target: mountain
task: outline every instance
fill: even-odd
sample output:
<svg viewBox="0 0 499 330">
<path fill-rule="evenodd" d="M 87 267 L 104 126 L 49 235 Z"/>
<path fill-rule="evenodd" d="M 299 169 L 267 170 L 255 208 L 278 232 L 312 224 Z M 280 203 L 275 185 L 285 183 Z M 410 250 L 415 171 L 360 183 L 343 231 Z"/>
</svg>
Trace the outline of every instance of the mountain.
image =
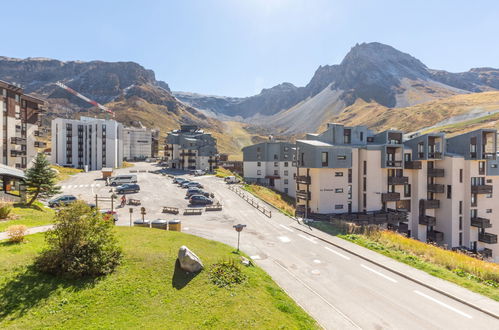
<svg viewBox="0 0 499 330">
<path fill-rule="evenodd" d="M 199 109 L 205 110 L 210 116 L 241 118 L 245 121 L 256 123 L 264 127 L 278 127 L 281 134 L 296 134 L 315 131 L 325 120 L 340 114 L 343 110 L 361 100 L 365 102 L 373 102 L 387 108 L 407 107 L 460 94 L 499 90 L 499 70 L 491 68 L 476 68 L 462 74 L 430 69 L 417 59 L 390 46 L 375 42 L 358 44 L 351 49 L 340 64 L 320 66 L 306 86 L 299 87 L 286 83 L 264 90 L 258 95 L 244 98 L 231 98 L 215 96 L 205 96 L 197 94 L 173 93 L 178 99 Z"/>
<path fill-rule="evenodd" d="M 21 59 L 5 57 L 0 57 L 0 80 L 21 84 L 25 91 L 46 99 L 49 104 L 45 124 L 54 117 L 61 116 L 74 118 L 80 115 L 104 116 L 100 111 L 54 84 L 59 81 L 93 100 L 105 105 L 115 111 L 117 119 L 125 124 L 130 125 L 141 123 L 151 128 L 159 128 L 162 135 L 181 124 L 196 124 L 208 131 L 214 132 L 220 140 L 221 152 L 226 152 L 234 155 L 240 153 L 241 143 L 247 144 L 254 138 L 258 138 L 258 134 L 251 134 L 246 129 L 246 125 L 240 123 L 234 124 L 223 123 L 216 119 L 207 117 L 202 113 L 194 108 L 179 101 L 173 96 L 167 83 L 156 80 L 154 72 L 145 68 L 135 62 L 73 61 L 62 61 L 44 58 L 33 58 Z M 225 135 L 220 133 L 237 126 L 237 135 Z"/>
</svg>

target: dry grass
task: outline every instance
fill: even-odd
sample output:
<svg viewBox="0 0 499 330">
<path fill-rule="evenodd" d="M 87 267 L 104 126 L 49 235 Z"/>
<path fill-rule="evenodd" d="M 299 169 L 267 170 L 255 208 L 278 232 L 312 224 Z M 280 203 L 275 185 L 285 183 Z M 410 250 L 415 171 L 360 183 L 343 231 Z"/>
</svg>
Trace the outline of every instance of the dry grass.
<svg viewBox="0 0 499 330">
<path fill-rule="evenodd" d="M 244 185 L 244 189 L 262 200 L 275 207 L 285 214 L 289 216 L 294 216 L 295 212 L 294 201 L 291 197 L 281 193 L 265 187 L 253 184 Z"/>
<path fill-rule="evenodd" d="M 26 235 L 27 227 L 24 225 L 14 225 L 7 228 L 7 234 L 9 238 L 9 241 L 13 243 L 19 243 L 24 241 L 25 233 Z"/>
<path fill-rule="evenodd" d="M 83 172 L 83 170 L 82 169 L 78 169 L 65 167 L 54 165 L 50 166 L 57 171 L 57 181 L 63 181 L 67 179 L 72 175 L 74 175 Z"/>
</svg>

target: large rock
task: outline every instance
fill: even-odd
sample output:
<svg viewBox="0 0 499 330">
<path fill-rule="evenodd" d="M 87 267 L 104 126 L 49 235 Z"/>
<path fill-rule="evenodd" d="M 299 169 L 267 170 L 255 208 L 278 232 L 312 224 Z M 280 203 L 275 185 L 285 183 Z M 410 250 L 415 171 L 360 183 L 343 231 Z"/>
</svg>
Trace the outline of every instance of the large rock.
<svg viewBox="0 0 499 330">
<path fill-rule="evenodd" d="M 203 269 L 204 266 L 199 257 L 185 246 L 181 246 L 178 253 L 178 258 L 180 265 L 181 269 L 182 269 L 189 272 L 198 272 Z"/>
</svg>

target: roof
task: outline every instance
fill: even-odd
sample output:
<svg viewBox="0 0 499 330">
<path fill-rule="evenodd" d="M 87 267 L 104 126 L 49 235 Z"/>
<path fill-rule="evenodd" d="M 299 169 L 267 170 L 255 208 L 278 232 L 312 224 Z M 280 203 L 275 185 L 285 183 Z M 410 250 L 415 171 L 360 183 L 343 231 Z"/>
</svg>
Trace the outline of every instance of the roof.
<svg viewBox="0 0 499 330">
<path fill-rule="evenodd" d="M 17 178 L 21 179 L 25 179 L 26 178 L 24 172 L 21 170 L 8 166 L 1 164 L 0 165 L 0 176 L 8 176 Z"/>
<path fill-rule="evenodd" d="M 323 146 L 332 147 L 333 145 L 329 143 L 321 142 L 323 141 L 313 140 L 298 140 L 296 141 L 301 143 L 308 144 L 315 146 Z"/>
</svg>

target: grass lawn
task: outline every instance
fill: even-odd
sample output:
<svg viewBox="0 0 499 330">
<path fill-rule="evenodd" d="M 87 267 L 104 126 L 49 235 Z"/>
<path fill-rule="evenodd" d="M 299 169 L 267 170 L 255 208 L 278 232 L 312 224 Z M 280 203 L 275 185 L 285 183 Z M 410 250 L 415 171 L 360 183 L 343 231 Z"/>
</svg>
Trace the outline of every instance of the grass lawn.
<svg viewBox="0 0 499 330">
<path fill-rule="evenodd" d="M 93 281 L 77 280 L 65 280 L 37 273 L 30 266 L 38 252 L 45 246 L 43 234 L 29 235 L 27 243 L 18 245 L 0 242 L 0 329 L 53 328 L 79 329 L 86 328 L 138 328 L 153 329 L 158 328 L 181 329 L 206 328 L 264 328 L 311 329 L 318 328 L 317 324 L 281 290 L 265 272 L 257 267 L 242 267 L 242 271 L 249 277 L 246 282 L 228 289 L 215 286 L 209 279 L 207 268 L 197 275 L 189 275 L 174 266 L 178 249 L 182 245 L 186 245 L 198 255 L 209 270 L 211 264 L 235 257 L 232 247 L 216 242 L 177 232 L 168 232 L 156 229 L 116 227 L 118 238 L 124 252 L 124 260 L 115 272 L 106 277 Z"/>
<path fill-rule="evenodd" d="M 215 176 L 220 178 L 224 178 L 230 176 L 236 176 L 239 180 L 243 181 L 243 178 L 237 174 L 236 174 L 229 170 L 225 168 L 219 166 L 219 167 L 215 169 Z"/>
<path fill-rule="evenodd" d="M 495 300 L 499 302 L 499 281 L 495 280 L 499 277 L 499 265 L 481 260 L 459 253 L 411 239 L 390 231 L 381 231 L 371 237 L 360 234 L 344 234 L 344 230 L 336 227 L 329 223 L 323 222 L 314 222 L 309 225 L 333 235 L 337 236 L 374 251 L 440 278 L 449 281 Z"/>
<path fill-rule="evenodd" d="M 5 231 L 9 226 L 14 225 L 24 225 L 28 227 L 35 227 L 49 224 L 53 222 L 53 218 L 55 214 L 54 210 L 46 207 L 41 203 L 36 200 L 30 208 L 20 204 L 15 204 L 11 212 L 16 216 L 16 219 L 4 221 L 5 220 L 0 220 L 0 232 Z"/>
<path fill-rule="evenodd" d="M 64 167 L 55 165 L 51 165 L 52 167 L 58 171 L 57 177 L 57 181 L 63 181 L 67 179 L 72 175 L 74 175 L 83 172 L 83 170 L 79 169 Z"/>
<path fill-rule="evenodd" d="M 272 205 L 278 209 L 283 213 L 289 216 L 293 217 L 295 213 L 294 200 L 293 198 L 287 195 L 259 185 L 250 184 L 248 185 L 244 185 L 243 189 L 247 191 L 266 202 Z"/>
</svg>

